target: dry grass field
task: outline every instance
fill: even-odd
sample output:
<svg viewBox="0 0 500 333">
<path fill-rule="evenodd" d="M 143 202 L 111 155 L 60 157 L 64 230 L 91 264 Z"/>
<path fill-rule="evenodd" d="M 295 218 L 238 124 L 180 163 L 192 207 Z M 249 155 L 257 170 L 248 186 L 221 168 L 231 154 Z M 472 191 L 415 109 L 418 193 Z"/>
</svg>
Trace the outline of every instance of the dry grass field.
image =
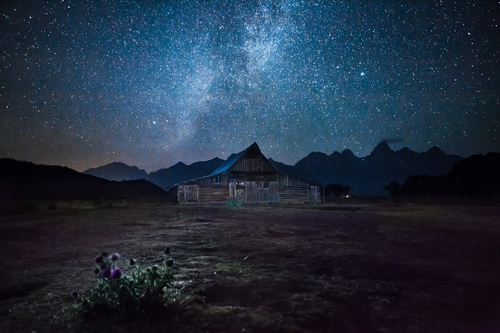
<svg viewBox="0 0 500 333">
<path fill-rule="evenodd" d="M 500 208 L 493 203 L 458 205 L 407 203 L 394 204 L 384 200 L 368 202 L 352 200 L 300 206 L 245 206 L 237 210 L 229 210 L 222 206 L 177 206 L 154 202 L 42 202 L 22 204 L 0 214 L 0 331 L 9 332 L 292 332 L 500 332 Z M 172 246 L 171 256 L 176 260 L 175 295 L 161 313 L 145 318 L 82 319 L 73 309 L 70 293 L 73 289 L 88 291 L 95 285 L 93 257 L 104 251 L 121 253 L 120 265 L 126 270 L 126 258 L 136 258 L 143 265 L 152 265 L 162 260 L 161 251 L 166 245 Z"/>
</svg>

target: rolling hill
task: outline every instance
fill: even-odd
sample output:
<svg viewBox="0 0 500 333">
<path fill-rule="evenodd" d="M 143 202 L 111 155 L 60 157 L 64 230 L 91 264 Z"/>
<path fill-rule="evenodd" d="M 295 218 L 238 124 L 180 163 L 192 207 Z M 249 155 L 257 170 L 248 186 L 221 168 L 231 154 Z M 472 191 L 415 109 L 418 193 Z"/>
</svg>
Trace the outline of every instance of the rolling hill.
<svg viewBox="0 0 500 333">
<path fill-rule="evenodd" d="M 167 193 L 157 186 L 145 180 L 123 181 L 119 182 L 107 180 L 90 175 L 86 175 L 66 167 L 39 165 L 30 162 L 18 161 L 11 159 L 0 159 L 0 199 L 125 199 L 148 198 L 167 198 Z"/>
</svg>

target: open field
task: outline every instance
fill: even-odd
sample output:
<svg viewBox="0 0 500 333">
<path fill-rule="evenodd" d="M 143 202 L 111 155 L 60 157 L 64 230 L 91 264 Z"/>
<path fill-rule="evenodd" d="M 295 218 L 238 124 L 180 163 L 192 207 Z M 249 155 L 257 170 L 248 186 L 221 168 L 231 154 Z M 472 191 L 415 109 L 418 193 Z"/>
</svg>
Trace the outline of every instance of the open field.
<svg viewBox="0 0 500 333">
<path fill-rule="evenodd" d="M 11 332 L 81 331 L 206 332 L 500 332 L 500 207 L 492 205 L 393 204 L 384 200 L 372 202 L 356 201 L 333 202 L 319 205 L 287 206 L 248 206 L 232 211 L 220 206 L 211 207 L 166 205 L 159 202 L 69 203 L 30 203 L 28 209 L 0 214 L 0 331 Z M 136 258 L 144 265 L 152 265 L 162 260 L 161 251 L 166 244 L 172 246 L 172 256 L 176 261 L 176 298 L 159 317 L 131 320 L 123 318 L 82 320 L 72 312 L 70 292 L 74 289 L 89 290 L 95 285 L 93 257 L 103 251 L 121 253 L 123 268 L 127 258 Z"/>
</svg>

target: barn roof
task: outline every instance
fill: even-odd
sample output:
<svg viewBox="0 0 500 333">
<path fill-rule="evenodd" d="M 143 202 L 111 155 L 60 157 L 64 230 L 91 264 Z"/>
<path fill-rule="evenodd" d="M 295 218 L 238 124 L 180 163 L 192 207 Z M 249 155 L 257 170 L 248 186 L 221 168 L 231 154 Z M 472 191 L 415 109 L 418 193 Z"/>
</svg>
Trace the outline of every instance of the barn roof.
<svg viewBox="0 0 500 333">
<path fill-rule="evenodd" d="M 249 151 L 252 150 L 258 150 L 262 155 L 265 159 L 265 157 L 261 152 L 256 142 L 253 143 L 253 144 L 244 150 L 238 153 L 230 155 L 227 160 L 220 165 L 216 170 L 209 175 L 210 176 L 218 175 L 227 171 L 242 157 Z M 277 170 L 278 170 L 275 166 L 271 163 L 272 166 Z"/>
</svg>

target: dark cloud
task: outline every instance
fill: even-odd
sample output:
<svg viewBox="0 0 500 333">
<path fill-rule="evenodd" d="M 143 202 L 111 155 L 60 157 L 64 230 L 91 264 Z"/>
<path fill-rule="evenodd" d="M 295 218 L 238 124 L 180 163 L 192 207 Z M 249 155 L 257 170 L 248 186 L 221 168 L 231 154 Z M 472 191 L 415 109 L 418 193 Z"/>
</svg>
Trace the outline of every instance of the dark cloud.
<svg viewBox="0 0 500 333">
<path fill-rule="evenodd" d="M 394 138 L 386 138 L 382 139 L 379 143 L 385 142 L 389 144 L 393 144 L 400 143 L 404 141 L 402 138 L 398 138 L 396 137 Z"/>
</svg>

